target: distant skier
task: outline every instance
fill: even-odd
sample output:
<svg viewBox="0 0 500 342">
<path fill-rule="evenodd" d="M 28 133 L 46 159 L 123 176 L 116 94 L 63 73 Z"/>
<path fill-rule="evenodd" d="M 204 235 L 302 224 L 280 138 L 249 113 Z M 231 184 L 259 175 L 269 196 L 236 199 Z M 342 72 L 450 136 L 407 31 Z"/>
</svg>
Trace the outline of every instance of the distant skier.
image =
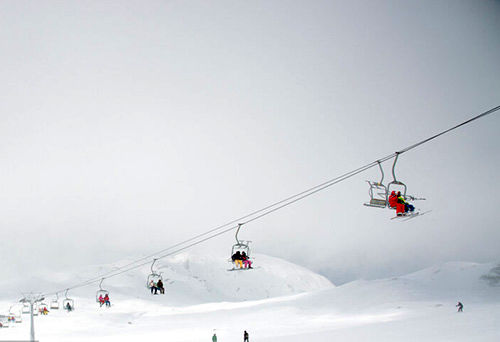
<svg viewBox="0 0 500 342">
<path fill-rule="evenodd" d="M 217 337 L 215 333 L 214 333 L 212 337 L 212 342 L 217 342 Z"/>
<path fill-rule="evenodd" d="M 239 265 L 239 268 L 243 268 L 243 264 L 242 257 L 240 251 L 238 251 L 232 256 L 232 260 L 235 264 L 235 267 Z"/>
<path fill-rule="evenodd" d="M 249 258 L 244 251 L 241 254 L 242 261 L 243 261 L 245 269 L 246 268 L 252 268 L 252 262 Z"/>
<path fill-rule="evenodd" d="M 458 312 L 463 312 L 463 304 L 459 301 L 457 305 L 455 306 L 458 307 L 457 313 Z"/>
<path fill-rule="evenodd" d="M 249 335 L 247 331 L 245 329 L 244 334 L 244 342 L 249 342 Z"/>
<path fill-rule="evenodd" d="M 67 302 L 66 307 L 65 307 L 68 312 L 71 312 L 73 309 L 69 302 Z"/>
<path fill-rule="evenodd" d="M 158 281 L 156 285 L 157 289 L 159 289 L 161 294 L 164 294 L 165 292 L 164 286 L 162 281 L 161 279 L 159 280 Z"/>
</svg>

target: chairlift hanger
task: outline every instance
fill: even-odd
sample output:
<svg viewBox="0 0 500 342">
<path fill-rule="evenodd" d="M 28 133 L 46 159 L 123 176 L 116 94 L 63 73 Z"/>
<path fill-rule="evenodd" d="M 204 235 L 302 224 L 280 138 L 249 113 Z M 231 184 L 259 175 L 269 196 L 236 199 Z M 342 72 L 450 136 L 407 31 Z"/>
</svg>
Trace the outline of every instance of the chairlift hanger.
<svg viewBox="0 0 500 342">
<path fill-rule="evenodd" d="M 158 281 L 163 280 L 161 273 L 162 272 L 158 272 L 158 274 L 154 269 L 154 265 L 158 259 L 156 258 L 155 258 L 150 266 L 151 272 L 148 276 L 147 279 L 146 287 L 149 289 L 151 289 L 151 282 L 155 283 L 154 284 L 158 283 Z"/>
<path fill-rule="evenodd" d="M 236 251 L 240 250 L 245 252 L 247 256 L 250 256 L 250 252 L 249 243 L 252 241 L 244 240 L 240 240 L 238 237 L 240 230 L 243 225 L 243 223 L 239 223 L 235 235 L 236 243 L 232 248 L 232 256 Z"/>
<path fill-rule="evenodd" d="M 105 278 L 102 278 L 99 284 L 99 289 L 96 293 L 96 302 L 99 302 L 99 298 L 100 296 L 105 297 L 107 294 L 109 297 L 109 291 L 106 290 L 102 288 L 102 284 Z"/>
<path fill-rule="evenodd" d="M 398 159 L 400 152 L 396 152 L 395 154 L 395 158 L 393 163 L 392 170 L 393 181 L 390 182 L 387 187 L 387 193 L 390 194 L 391 192 L 391 184 L 393 189 L 394 187 L 395 186 L 401 186 L 403 190 L 402 193 L 403 198 L 406 198 L 407 186 L 402 182 L 397 180 L 395 170 Z"/>
</svg>

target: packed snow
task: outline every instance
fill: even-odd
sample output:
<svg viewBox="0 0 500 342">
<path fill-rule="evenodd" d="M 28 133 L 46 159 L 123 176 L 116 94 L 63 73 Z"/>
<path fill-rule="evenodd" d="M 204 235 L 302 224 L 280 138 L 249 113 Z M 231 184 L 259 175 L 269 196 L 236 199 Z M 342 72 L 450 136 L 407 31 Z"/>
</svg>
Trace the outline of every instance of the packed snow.
<svg viewBox="0 0 500 342">
<path fill-rule="evenodd" d="M 152 295 L 146 287 L 147 267 L 104 281 L 103 287 L 110 291 L 112 308 L 99 307 L 95 300 L 96 285 L 76 290 L 69 295 L 75 300 L 76 311 L 52 310 L 49 315 L 35 317 L 36 337 L 41 341 L 133 341 L 138 339 L 178 341 L 210 341 L 215 331 L 219 342 L 243 340 L 243 330 L 249 331 L 251 341 L 400 341 L 500 341 L 500 288 L 498 280 L 498 265 L 457 262 L 440 265 L 404 276 L 378 280 L 359 280 L 336 287 L 324 277 L 302 267 L 274 257 L 259 255 L 255 256 L 255 269 L 229 272 L 231 265 L 225 258 L 207 255 L 181 254 L 158 263 L 158 271 L 162 272 L 166 287 L 166 295 Z M 40 286 L 46 291 L 63 288 L 81 280 L 112 269 L 113 265 L 101 265 L 86 269 L 74 274 L 63 273 L 43 276 L 30 280 L 28 284 Z M 29 315 L 23 315 L 23 323 L 11 323 L 9 328 L 0 329 L 0 340 L 29 338 Z M 24 289 L 21 283 L 5 282 L 1 284 L 0 306 L 6 314 L 15 299 L 19 299 L 18 290 Z M 457 313 L 456 301 L 464 302 L 464 313 Z M 12 293 L 12 287 L 16 287 L 17 296 Z"/>
</svg>

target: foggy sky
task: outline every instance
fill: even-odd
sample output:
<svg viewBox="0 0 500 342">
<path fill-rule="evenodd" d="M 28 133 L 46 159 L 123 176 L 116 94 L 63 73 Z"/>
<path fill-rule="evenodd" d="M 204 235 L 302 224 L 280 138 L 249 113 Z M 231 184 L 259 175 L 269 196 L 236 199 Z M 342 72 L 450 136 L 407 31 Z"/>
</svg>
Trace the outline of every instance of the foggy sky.
<svg viewBox="0 0 500 342">
<path fill-rule="evenodd" d="M 55 271 L 95 263 L 109 263 L 154 252 L 398 150 L 500 104 L 500 3 L 496 1 L 250 1 L 0 1 L 0 184 L 0 256 L 4 262 L 2 278 L 30 276 L 35 270 Z M 282 257 L 325 274 L 335 282 L 394 275 L 451 260 L 484 262 L 500 260 L 497 197 L 499 190 L 499 114 L 491 115 L 401 156 L 397 176 L 408 185 L 408 192 L 428 198 L 420 206 L 431 214 L 401 224 L 388 220 L 394 213 L 362 206 L 369 194 L 365 179 L 379 180 L 378 170 L 371 170 L 247 226 L 241 237 L 253 241 L 254 252 Z M 229 253 L 234 237 L 230 233 L 197 248 L 206 253 Z M 390 164 L 385 164 L 386 180 L 390 180 Z"/>
</svg>

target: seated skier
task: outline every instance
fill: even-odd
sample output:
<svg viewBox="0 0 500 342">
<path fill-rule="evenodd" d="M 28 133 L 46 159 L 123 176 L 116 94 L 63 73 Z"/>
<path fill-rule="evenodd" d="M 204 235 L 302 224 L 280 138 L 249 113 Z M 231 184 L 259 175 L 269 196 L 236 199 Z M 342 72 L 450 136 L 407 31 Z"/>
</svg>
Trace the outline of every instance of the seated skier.
<svg viewBox="0 0 500 342">
<path fill-rule="evenodd" d="M 244 267 L 247 268 L 252 268 L 252 262 L 249 258 L 244 251 L 241 254 L 242 260 L 244 264 Z"/>
<path fill-rule="evenodd" d="M 106 294 L 104 298 L 105 303 L 107 307 L 110 307 L 111 306 L 110 299 L 108 294 Z"/>
<path fill-rule="evenodd" d="M 407 202 L 406 201 L 403 196 L 402 196 L 400 191 L 398 191 L 397 196 L 397 200 L 398 204 L 402 205 L 402 207 L 400 205 L 400 210 L 398 211 L 397 209 L 397 212 L 398 216 L 403 215 L 409 212 L 413 212 L 415 209 L 415 207 Z"/>
<path fill-rule="evenodd" d="M 102 307 L 105 303 L 104 297 L 101 295 L 103 294 L 101 294 L 98 299 L 99 301 L 100 307 Z"/>
<path fill-rule="evenodd" d="M 159 289 L 161 294 L 164 294 L 165 292 L 164 286 L 162 280 L 160 280 L 162 279 L 158 280 L 156 287 Z"/>
<path fill-rule="evenodd" d="M 73 310 L 73 309 L 69 302 L 68 302 L 65 307 L 65 309 L 69 312 Z"/>
<path fill-rule="evenodd" d="M 235 265 L 235 267 L 239 265 L 239 268 L 243 268 L 243 264 L 242 257 L 240 251 L 237 251 L 231 258 Z"/>
<path fill-rule="evenodd" d="M 397 198 L 398 198 L 395 192 L 396 191 L 392 191 L 390 196 L 389 197 L 389 207 L 395 209 L 397 205 Z"/>
<path fill-rule="evenodd" d="M 156 283 L 152 280 L 151 280 L 149 285 L 151 293 L 152 294 L 157 294 L 157 292 L 158 288 Z"/>
</svg>

